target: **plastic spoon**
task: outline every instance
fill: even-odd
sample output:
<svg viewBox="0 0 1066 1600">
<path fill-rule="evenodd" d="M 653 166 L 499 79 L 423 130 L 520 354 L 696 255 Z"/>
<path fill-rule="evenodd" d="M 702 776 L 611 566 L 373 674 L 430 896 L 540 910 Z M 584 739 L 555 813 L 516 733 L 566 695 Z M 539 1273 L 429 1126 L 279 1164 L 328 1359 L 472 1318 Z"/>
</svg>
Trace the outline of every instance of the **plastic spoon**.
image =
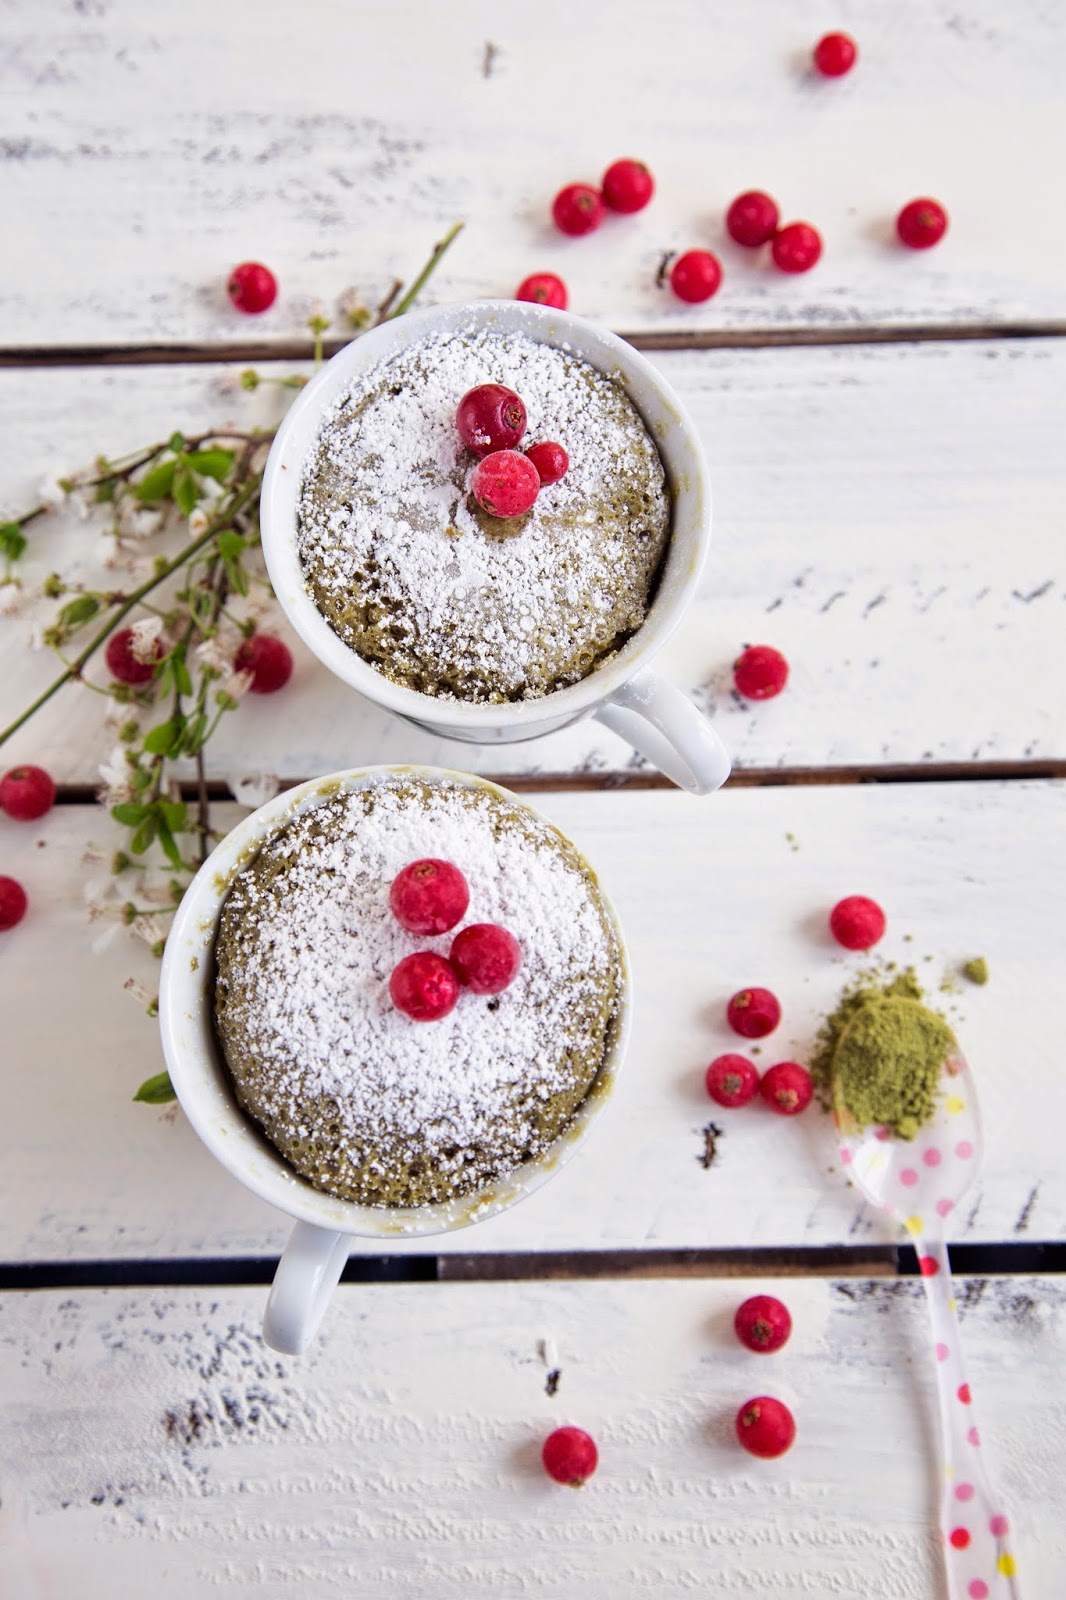
<svg viewBox="0 0 1066 1600">
<path fill-rule="evenodd" d="M 950 1600 L 1020 1600 L 1013 1555 L 1008 1545 L 1008 1520 L 986 1474 L 962 1354 L 960 1332 L 945 1240 L 945 1222 L 976 1178 L 981 1156 L 981 1132 L 975 1081 L 966 1060 L 959 1051 L 945 1061 L 936 1111 L 913 1141 L 900 1140 L 884 1127 L 860 1129 L 842 1101 L 838 1079 L 833 1080 L 834 1113 L 840 1140 L 840 1157 L 850 1179 L 871 1203 L 892 1215 L 913 1237 L 931 1314 L 945 1482 L 940 1511 Z"/>
</svg>

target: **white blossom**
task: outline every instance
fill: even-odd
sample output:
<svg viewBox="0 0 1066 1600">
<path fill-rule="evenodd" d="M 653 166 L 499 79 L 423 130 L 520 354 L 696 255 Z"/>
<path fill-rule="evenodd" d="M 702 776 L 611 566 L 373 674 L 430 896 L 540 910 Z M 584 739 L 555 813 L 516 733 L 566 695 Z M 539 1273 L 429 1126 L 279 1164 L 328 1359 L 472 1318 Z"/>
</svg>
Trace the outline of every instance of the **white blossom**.
<svg viewBox="0 0 1066 1600">
<path fill-rule="evenodd" d="M 48 470 L 37 484 L 36 499 L 49 510 L 56 510 L 67 499 L 67 491 L 60 480 L 67 476 L 64 472 Z"/>
<path fill-rule="evenodd" d="M 137 936 L 150 946 L 166 940 L 167 929 L 161 918 L 155 915 L 139 916 L 132 924 L 133 929 Z"/>
<path fill-rule="evenodd" d="M 222 686 L 222 691 L 236 700 L 240 700 L 249 691 L 253 678 L 253 673 L 246 671 L 232 673 Z"/>
<path fill-rule="evenodd" d="M 12 579 L 0 582 L 0 615 L 14 615 L 18 613 L 22 600 L 22 593 L 21 584 L 16 580 Z"/>
<path fill-rule="evenodd" d="M 202 641 L 195 647 L 194 654 L 196 661 L 203 667 L 210 668 L 223 677 L 229 676 L 233 672 L 235 656 L 241 642 L 239 638 L 220 632 Z"/>
<path fill-rule="evenodd" d="M 134 797 L 134 790 L 132 778 L 132 769 L 127 758 L 127 746 L 118 743 L 112 750 L 107 761 L 99 766 L 98 773 L 102 783 L 98 798 L 101 804 L 109 807 L 130 802 Z"/>
<path fill-rule="evenodd" d="M 207 530 L 209 519 L 207 512 L 201 507 L 197 505 L 190 514 L 188 521 L 189 533 L 195 538 Z"/>
<path fill-rule="evenodd" d="M 235 801 L 254 809 L 266 803 L 277 795 L 280 789 L 280 780 L 276 775 L 265 773 L 227 774 L 226 781 Z"/>
<path fill-rule="evenodd" d="M 157 533 L 162 526 L 164 518 L 162 510 L 140 505 L 129 498 L 123 498 L 118 509 L 118 521 L 122 532 L 125 536 L 135 540 L 147 539 Z"/>
<path fill-rule="evenodd" d="M 146 1009 L 155 1002 L 156 997 L 148 990 L 146 986 L 131 976 L 123 983 L 123 989 L 142 1004 Z"/>
<path fill-rule="evenodd" d="M 133 622 L 131 630 L 130 651 L 136 661 L 146 664 L 155 662 L 159 654 L 158 645 L 163 632 L 163 620 L 155 615 Z"/>
</svg>

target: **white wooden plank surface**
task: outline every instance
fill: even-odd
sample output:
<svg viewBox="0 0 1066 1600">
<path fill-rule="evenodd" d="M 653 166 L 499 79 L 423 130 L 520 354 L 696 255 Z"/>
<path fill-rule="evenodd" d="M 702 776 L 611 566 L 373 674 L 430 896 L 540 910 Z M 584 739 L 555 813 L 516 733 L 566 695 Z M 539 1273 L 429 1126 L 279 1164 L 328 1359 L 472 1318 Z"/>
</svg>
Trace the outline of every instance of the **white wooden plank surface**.
<svg viewBox="0 0 1066 1600">
<path fill-rule="evenodd" d="M 101 0 L 77 6 L 7 0 L 0 77 L 3 94 L 1 206 L 19 222 L 0 297 L 0 343 L 14 346 L 248 336 L 222 295 L 230 265 L 247 257 L 268 259 L 284 286 L 280 306 L 253 326 L 266 339 L 300 332 L 312 298 L 330 301 L 353 280 L 372 293 L 414 271 L 444 224 L 466 216 L 470 230 L 433 289 L 443 299 L 509 292 L 530 269 L 559 269 L 570 283 L 574 308 L 627 328 L 771 328 L 1063 318 L 1066 302 L 1060 266 L 1066 233 L 1055 195 L 1064 125 L 1060 87 L 1066 28 L 1062 8 L 1028 0 L 1005 11 L 995 0 L 850 0 L 829 9 L 814 0 L 764 0 L 759 8 L 669 0 L 651 13 L 635 0 L 618 0 L 607 26 L 599 7 L 526 0 L 488 14 L 475 0 L 367 2 L 341 11 L 323 0 L 288 9 L 190 0 L 180 6 Z M 578 242 L 562 240 L 547 223 L 550 198 L 566 181 L 597 179 L 610 160 L 629 153 L 649 161 L 660 183 L 654 206 Z M 723 211 L 738 191 L 769 187 L 789 218 L 805 217 L 823 229 L 827 253 L 811 276 L 791 281 L 724 239 Z M 653 287 L 662 250 L 704 245 L 721 250 L 727 281 L 717 298 L 694 312 Z M 947 243 L 923 255 L 897 248 L 890 227 L 902 202 L 932 191 L 953 216 Z M 827 27 L 843 25 L 859 39 L 861 63 L 848 79 L 830 83 L 809 74 L 809 50 Z"/>
<path fill-rule="evenodd" d="M 1066 667 L 1058 548 L 1066 515 L 1066 482 L 1059 439 L 1066 345 L 1044 341 L 668 354 L 654 358 L 691 409 L 710 456 L 716 500 L 715 542 L 699 597 L 660 660 L 715 716 L 738 765 L 778 766 L 1066 756 L 1066 711 L 1060 689 Z M 31 503 L 38 481 L 106 449 L 116 453 L 183 427 L 275 421 L 278 391 L 218 393 L 231 368 L 152 368 L 0 373 L 0 407 L 9 417 L 0 509 L 10 513 Z M 497 771 L 624 770 L 632 755 L 619 739 L 589 722 L 542 741 L 487 751 L 434 739 L 371 708 L 298 649 L 298 670 L 283 699 L 245 704 L 207 753 L 214 774 L 263 769 L 303 776 L 355 761 L 416 759 Z M 91 780 L 109 742 L 100 731 L 103 701 L 69 688 L 0 758 L 39 760 L 65 779 Z M 51 678 L 53 658 L 26 649 L 27 620 L 0 617 L 0 727 Z M 793 662 L 793 683 L 777 702 L 752 707 L 732 694 L 730 664 L 745 641 L 775 643 Z M 27 585 L 95 547 L 90 525 L 59 518 L 33 525 Z"/>
<path fill-rule="evenodd" d="M 761 1065 L 806 1055 L 818 1024 L 861 959 L 843 955 L 825 931 L 828 909 L 843 893 L 870 892 L 889 913 L 884 957 L 916 964 L 931 991 L 966 958 L 986 955 L 993 981 L 943 997 L 980 1084 L 987 1148 L 983 1181 L 956 1217 L 956 1238 L 1040 1240 L 1066 1237 L 1066 1166 L 1061 1159 L 1065 1082 L 1056 1064 L 1066 1025 L 1061 907 L 1066 897 L 1066 859 L 1061 848 L 1066 792 L 1061 785 L 1010 783 L 726 791 L 708 802 L 669 792 L 545 795 L 537 804 L 585 850 L 616 902 L 632 948 L 636 1016 L 629 1056 L 613 1101 L 585 1151 L 546 1187 L 505 1215 L 412 1248 L 463 1252 L 888 1242 L 897 1235 L 843 1183 L 828 1119 L 813 1111 L 793 1122 L 757 1107 L 722 1112 L 705 1097 L 702 1071 L 710 1057 L 738 1045 L 724 1024 L 724 1001 L 747 983 L 773 987 L 784 1006 L 784 1023 L 758 1056 Z M 288 1225 L 217 1167 L 177 1112 L 130 1104 L 134 1087 L 163 1066 L 154 1026 L 120 988 L 128 975 L 153 984 L 156 970 L 146 950 L 117 938 L 101 955 L 91 955 L 82 902 L 82 849 L 103 827 L 83 808 L 63 807 L 37 827 L 9 824 L 0 833 L 0 870 L 22 877 L 34 904 L 28 919 L 0 940 L 8 1086 L 0 1142 L 7 1200 L 0 1216 L 0 1261 L 267 1254 L 280 1248 Z M 701 1129 L 712 1118 L 726 1130 L 715 1166 L 703 1170 Z"/>
<path fill-rule="evenodd" d="M 0 1586 L 11 1600 L 111 1600 L 116 1593 L 180 1600 L 207 1595 L 413 1597 L 584 1595 L 599 1600 L 650 1594 L 940 1600 L 932 1358 L 920 1285 L 916 1282 L 740 1282 L 349 1287 L 341 1289 L 314 1352 L 294 1364 L 265 1351 L 258 1334 L 262 1290 L 41 1293 L 0 1298 L 0 1367 L 8 1400 L 0 1427 Z M 1060 1368 L 1066 1353 L 1066 1289 L 1048 1278 L 961 1282 L 962 1325 L 984 1450 L 1009 1510 L 1022 1593 L 1052 1600 L 1066 1565 L 1062 1504 L 1066 1427 Z M 732 1416 L 748 1397 L 777 1393 L 797 1414 L 797 1445 L 778 1462 L 754 1462 L 732 1441 Z M 737 1346 L 729 1322 L 746 1293 L 775 1288 L 791 1305 L 796 1332 L 779 1356 L 757 1357 Z M 549 1483 L 538 1466 L 540 1441 L 563 1421 L 587 1427 L 601 1446 L 600 1470 L 579 1494 Z M 554 1340 L 562 1373 L 557 1395 L 548 1399 L 538 1343 Z"/>
</svg>

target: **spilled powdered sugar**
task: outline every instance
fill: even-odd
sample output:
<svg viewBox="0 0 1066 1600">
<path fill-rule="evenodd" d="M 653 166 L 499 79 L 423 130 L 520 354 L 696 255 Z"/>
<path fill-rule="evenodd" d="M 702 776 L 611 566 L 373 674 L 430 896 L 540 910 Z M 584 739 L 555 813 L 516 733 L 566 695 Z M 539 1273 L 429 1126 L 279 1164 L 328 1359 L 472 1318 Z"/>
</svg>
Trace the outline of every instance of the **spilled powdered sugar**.
<svg viewBox="0 0 1066 1600">
<path fill-rule="evenodd" d="M 620 956 L 595 885 L 570 846 L 535 815 L 485 791 L 399 779 L 327 800 L 284 827 L 235 878 L 223 910 L 218 946 L 217 1020 L 224 1050 L 242 1100 L 282 1154 L 318 1186 L 372 1204 L 410 1204 L 471 1191 L 546 1148 L 566 1124 L 602 1063 L 617 1004 Z M 389 904 L 390 883 L 406 864 L 425 855 L 448 859 L 463 870 L 472 893 L 465 922 L 499 922 L 516 934 L 524 959 L 513 985 L 491 1000 L 463 991 L 455 1010 L 437 1022 L 417 1024 L 392 1006 L 387 981 L 398 960 L 418 948 L 447 952 L 458 928 L 437 939 L 416 937 L 397 924 Z"/>
<path fill-rule="evenodd" d="M 298 545 L 314 601 L 343 640 L 391 678 L 423 692 L 476 701 L 533 699 L 586 676 L 626 642 L 644 621 L 669 533 L 670 502 L 656 446 L 621 385 L 569 352 L 520 335 L 470 330 L 427 337 L 358 377 L 325 418 L 300 491 Z M 467 492 L 476 461 L 455 428 L 456 408 L 465 391 L 483 382 L 501 382 L 521 394 L 529 420 L 522 447 L 547 438 L 560 442 L 569 454 L 570 470 L 560 482 L 542 489 L 528 517 L 501 524 L 482 512 Z"/>
</svg>

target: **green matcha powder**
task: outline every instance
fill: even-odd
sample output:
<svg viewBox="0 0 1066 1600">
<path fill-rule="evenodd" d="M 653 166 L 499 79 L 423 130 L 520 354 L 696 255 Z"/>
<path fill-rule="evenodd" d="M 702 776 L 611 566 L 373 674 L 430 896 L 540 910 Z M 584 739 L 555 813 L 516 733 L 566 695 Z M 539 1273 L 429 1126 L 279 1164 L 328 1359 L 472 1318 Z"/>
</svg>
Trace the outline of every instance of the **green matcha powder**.
<svg viewBox="0 0 1066 1600">
<path fill-rule="evenodd" d="M 946 1021 L 924 1004 L 924 995 L 912 968 L 892 977 L 865 977 L 846 991 L 819 1034 L 810 1070 L 823 1103 L 828 1109 L 836 1101 L 850 1113 L 860 1128 L 885 1125 L 898 1137 L 911 1141 L 933 1113 L 944 1061 L 958 1045 Z"/>
</svg>

